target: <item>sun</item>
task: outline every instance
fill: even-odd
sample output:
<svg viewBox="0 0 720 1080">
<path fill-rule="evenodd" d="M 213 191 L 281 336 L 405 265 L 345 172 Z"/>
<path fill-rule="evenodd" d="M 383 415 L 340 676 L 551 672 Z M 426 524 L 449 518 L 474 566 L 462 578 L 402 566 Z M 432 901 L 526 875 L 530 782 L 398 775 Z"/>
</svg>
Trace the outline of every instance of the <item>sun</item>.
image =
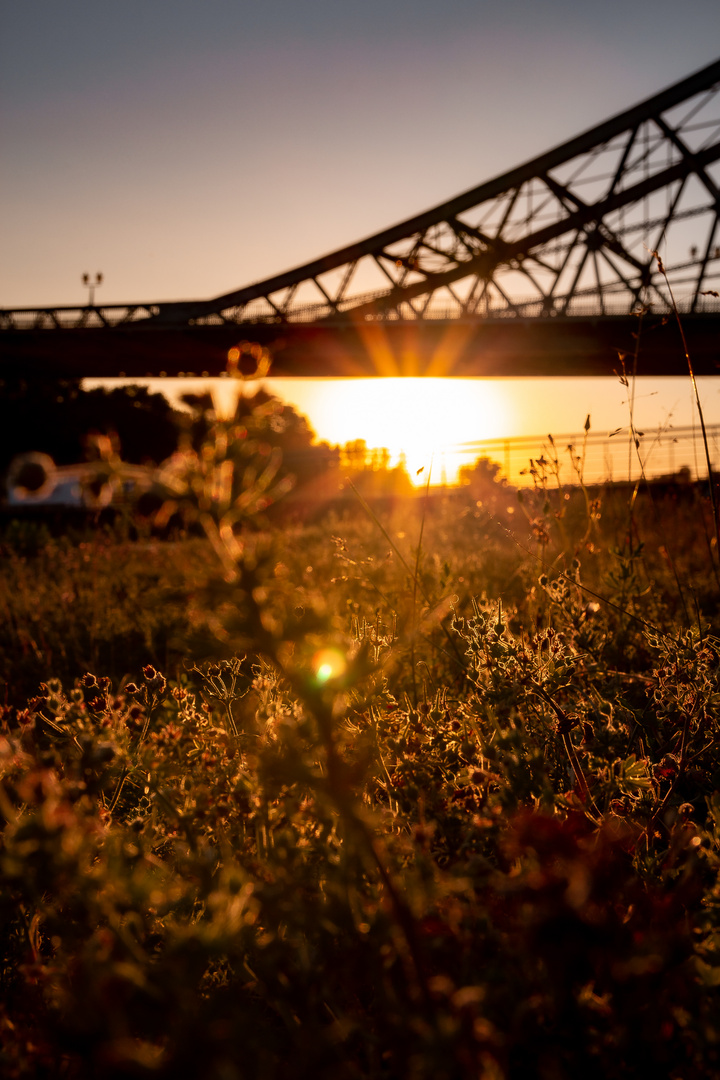
<svg viewBox="0 0 720 1080">
<path fill-rule="evenodd" d="M 382 376 L 371 378 L 269 378 L 257 380 L 256 388 L 262 387 L 306 416 L 318 440 L 340 446 L 362 438 L 369 449 L 387 448 L 391 465 L 404 461 L 411 480 L 417 487 L 427 484 L 455 483 L 460 466 L 471 463 L 482 449 L 461 446 L 507 436 L 515 425 L 517 409 L 505 379 Z M 218 414 L 224 418 L 233 414 L 240 385 L 247 391 L 248 383 L 217 379 L 171 380 L 106 380 L 85 380 L 85 386 L 143 382 L 153 390 L 165 392 L 177 406 L 180 392 L 212 392 Z"/>
<path fill-rule="evenodd" d="M 319 438 L 338 445 L 362 438 L 370 448 L 383 447 L 390 452 L 392 464 L 404 459 L 411 481 L 417 485 L 426 484 L 429 474 L 432 483 L 455 482 L 458 469 L 467 459 L 459 448 L 460 444 L 498 437 L 504 433 L 507 409 L 503 390 L 491 380 L 446 378 L 381 377 L 368 379 L 316 380 L 306 400 L 306 411 Z"/>
</svg>

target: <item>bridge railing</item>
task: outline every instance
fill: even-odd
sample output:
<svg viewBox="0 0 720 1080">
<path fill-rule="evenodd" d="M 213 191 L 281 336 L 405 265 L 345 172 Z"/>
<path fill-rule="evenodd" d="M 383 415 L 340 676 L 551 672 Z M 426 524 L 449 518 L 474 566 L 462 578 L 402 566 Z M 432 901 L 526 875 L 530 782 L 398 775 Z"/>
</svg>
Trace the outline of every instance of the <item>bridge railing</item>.
<svg viewBox="0 0 720 1080">
<path fill-rule="evenodd" d="M 65 329 L 108 329 L 141 324 L 162 313 L 163 304 L 139 305 L 106 305 L 99 307 L 59 307 L 43 309 L 0 309 L 0 331 L 55 331 Z M 451 321 L 462 317 L 499 319 L 538 318 L 559 315 L 559 311 L 552 309 L 535 299 L 517 301 L 512 308 L 488 305 L 467 315 L 461 304 L 450 301 L 435 302 L 422 310 L 404 302 L 395 309 L 364 315 L 365 320 L 394 322 L 402 320 Z M 353 305 L 347 303 L 336 314 L 329 303 L 293 305 L 283 316 L 271 309 L 266 300 L 259 299 L 244 306 L 187 319 L 187 324 L 200 326 L 243 325 L 289 322 L 302 324 L 322 321 L 334 314 L 351 315 Z M 567 315 L 586 318 L 608 315 L 626 315 L 638 307 L 628 300 L 628 294 L 608 291 L 601 296 L 597 294 L 576 294 L 568 308 Z M 694 305 L 697 313 L 720 313 L 720 296 L 708 295 L 700 298 Z M 680 314 L 688 313 L 692 308 L 693 296 L 679 294 L 675 298 Z M 655 311 L 671 311 L 669 302 L 663 309 L 657 300 L 651 308 Z M 384 294 L 366 294 L 364 301 L 380 300 Z"/>
<path fill-rule="evenodd" d="M 421 311 L 407 303 L 400 304 L 397 309 L 364 316 L 367 321 L 414 321 L 420 318 L 427 321 L 450 321 L 464 317 L 497 319 L 540 318 L 560 315 L 559 308 L 549 308 L 536 298 L 517 301 L 513 307 L 490 305 L 476 310 L 468 316 L 461 304 L 450 301 L 436 301 Z M 600 317 L 604 315 L 627 315 L 638 307 L 627 294 L 609 290 L 600 298 L 597 293 L 577 294 L 568 308 L 567 315 L 579 317 Z M 280 322 L 280 317 L 268 308 L 267 302 L 259 300 L 238 309 L 208 316 L 196 322 L 219 325 L 225 322 Z M 333 315 L 333 310 L 328 303 L 294 305 L 287 313 L 287 320 L 298 323 L 319 321 Z M 698 314 L 720 312 L 720 297 L 704 296 L 694 304 Z M 675 297 L 678 310 L 682 313 L 689 313 L 693 304 L 693 296 L 680 294 Z M 652 310 L 671 311 L 670 301 L 663 308 L 656 299 Z M 385 294 L 368 294 L 364 301 L 382 298 Z M 352 305 L 346 304 L 339 314 L 352 313 Z"/>
<path fill-rule="evenodd" d="M 84 307 L 80 306 L 30 309 L 0 309 L 0 331 L 7 330 L 33 331 L 42 330 L 109 328 L 127 324 L 140 322 L 158 314 L 160 305 L 131 305 L 123 304 L 98 307 Z"/>
</svg>

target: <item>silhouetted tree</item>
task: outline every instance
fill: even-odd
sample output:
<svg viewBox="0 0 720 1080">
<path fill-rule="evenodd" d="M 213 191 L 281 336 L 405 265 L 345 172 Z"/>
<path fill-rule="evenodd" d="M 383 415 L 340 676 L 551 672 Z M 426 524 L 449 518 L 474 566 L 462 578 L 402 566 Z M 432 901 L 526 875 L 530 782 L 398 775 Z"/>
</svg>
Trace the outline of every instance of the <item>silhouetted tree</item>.
<svg viewBox="0 0 720 1080">
<path fill-rule="evenodd" d="M 40 451 L 49 454 L 57 464 L 69 464 L 84 460 L 87 435 L 93 432 L 118 435 L 121 453 L 126 462 L 139 463 L 148 460 L 159 462 L 173 452 L 177 443 L 177 415 L 164 396 L 136 386 L 108 389 L 83 390 L 78 380 L 45 380 L 5 379 L 0 382 L 0 472 L 4 472 L 15 455 L 30 451 Z"/>
<path fill-rule="evenodd" d="M 337 470 L 340 455 L 338 450 L 326 443 L 315 443 L 315 434 L 306 417 L 265 390 L 261 389 L 250 395 L 240 395 L 232 423 L 243 429 L 253 426 L 254 418 L 261 416 L 267 421 L 263 426 L 263 440 L 282 451 L 282 463 L 280 475 L 292 474 L 295 478 L 298 493 L 319 478 Z M 211 394 L 185 394 L 181 400 L 192 409 L 192 415 L 185 420 L 193 445 L 199 447 L 215 418 Z M 232 457 L 232 443 L 227 450 Z"/>
<path fill-rule="evenodd" d="M 340 449 L 341 462 L 343 473 L 349 477 L 359 492 L 367 499 L 406 496 L 413 494 L 414 490 L 403 459 L 395 467 L 390 467 L 390 451 L 386 448 L 368 448 L 365 440 L 357 439 L 346 444 Z"/>
<path fill-rule="evenodd" d="M 463 466 L 458 470 L 458 478 L 459 484 L 470 488 L 471 494 L 475 497 L 492 490 L 497 485 L 505 483 L 499 476 L 501 469 L 500 465 L 486 457 L 481 457 L 472 464 Z"/>
</svg>

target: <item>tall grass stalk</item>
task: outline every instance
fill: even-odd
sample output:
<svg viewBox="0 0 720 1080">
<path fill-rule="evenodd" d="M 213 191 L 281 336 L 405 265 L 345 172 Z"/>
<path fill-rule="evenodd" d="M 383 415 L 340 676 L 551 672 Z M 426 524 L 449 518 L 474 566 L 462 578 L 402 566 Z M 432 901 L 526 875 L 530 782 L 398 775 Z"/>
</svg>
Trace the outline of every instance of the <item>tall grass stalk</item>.
<svg viewBox="0 0 720 1080">
<path fill-rule="evenodd" d="M 443 605 L 433 601 L 423 586 L 419 576 L 419 560 L 427 503 L 427 486 L 423 509 L 423 515 L 415 567 L 413 571 L 375 512 L 350 479 L 346 478 L 346 482 L 352 490 L 363 508 L 372 521 L 376 524 L 398 558 L 413 585 L 413 626 L 411 636 L 411 655 L 414 655 L 414 641 L 416 634 L 416 624 L 414 616 L 417 591 L 421 594 L 431 614 L 437 614 L 439 608 L 442 609 Z M 450 646 L 452 657 L 462 673 L 466 669 L 456 641 L 450 633 L 441 616 L 441 628 Z M 416 695 L 413 663 L 413 690 Z"/>
<path fill-rule="evenodd" d="M 518 540 L 507 526 L 496 515 L 489 515 L 517 547 L 542 567 L 545 572 L 554 574 L 559 578 L 564 580 L 579 590 L 641 626 L 645 629 L 662 638 L 665 636 L 658 627 L 611 600 L 607 597 L 580 582 L 564 571 L 558 571 L 554 562 L 551 564 Z"/>
<path fill-rule="evenodd" d="M 653 254 L 657 261 L 659 271 L 664 277 L 682 342 L 701 427 L 705 455 L 708 475 L 708 483 L 715 533 L 717 555 L 720 559 L 720 524 L 718 517 L 709 447 L 703 411 L 694 371 L 682 322 L 670 283 L 661 257 L 658 252 L 654 250 Z M 713 560 L 713 570 L 717 573 L 715 564 Z"/>
<path fill-rule="evenodd" d="M 424 529 L 428 505 L 429 489 L 431 478 L 433 462 L 432 454 L 426 481 L 425 490 L 415 562 L 412 600 L 413 626 L 411 642 L 411 654 L 413 701 L 415 706 L 417 706 L 416 670 L 415 653 L 415 643 L 417 620 L 417 594 L 421 554 Z"/>
</svg>

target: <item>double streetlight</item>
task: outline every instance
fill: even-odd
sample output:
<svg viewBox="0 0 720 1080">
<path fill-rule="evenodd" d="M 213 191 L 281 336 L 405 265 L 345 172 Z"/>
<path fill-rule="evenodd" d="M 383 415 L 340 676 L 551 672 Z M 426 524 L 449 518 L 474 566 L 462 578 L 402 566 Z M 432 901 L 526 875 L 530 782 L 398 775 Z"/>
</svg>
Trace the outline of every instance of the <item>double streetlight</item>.
<svg viewBox="0 0 720 1080">
<path fill-rule="evenodd" d="M 94 303 L 95 289 L 103 283 L 103 273 L 97 273 L 93 281 L 90 274 L 84 273 L 82 276 L 82 282 L 89 290 L 89 301 L 88 306 L 93 307 Z"/>
</svg>

